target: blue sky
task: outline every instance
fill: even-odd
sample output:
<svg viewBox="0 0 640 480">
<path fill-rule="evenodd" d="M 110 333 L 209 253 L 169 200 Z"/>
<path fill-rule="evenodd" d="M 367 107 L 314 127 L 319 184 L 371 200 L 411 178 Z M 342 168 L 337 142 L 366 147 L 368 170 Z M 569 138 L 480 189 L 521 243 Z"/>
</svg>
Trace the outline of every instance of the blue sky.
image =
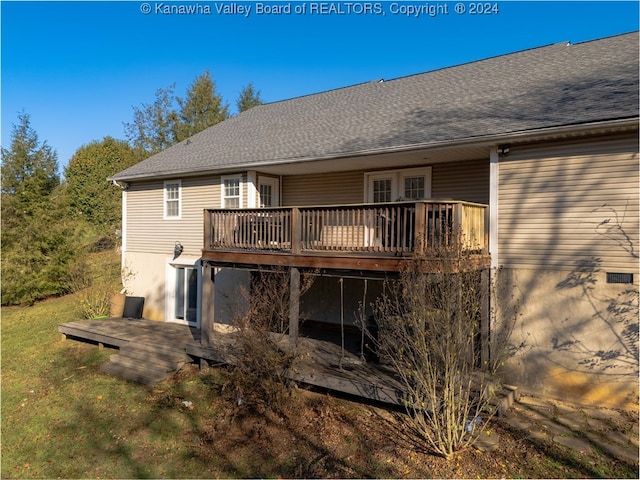
<svg viewBox="0 0 640 480">
<path fill-rule="evenodd" d="M 470 14 L 474 2 L 438 1 L 360 2 L 267 1 L 257 2 L 183 1 L 147 1 L 109 2 L 1 2 L 1 145 L 7 149 L 19 112 L 27 112 L 38 135 L 57 151 L 62 168 L 80 146 L 108 135 L 125 140 L 123 123 L 132 121 L 133 107 L 153 101 L 155 91 L 175 83 L 175 93 L 181 97 L 196 77 L 208 68 L 219 92 L 234 112 L 240 89 L 251 81 L 266 103 L 373 80 L 395 78 L 516 51 L 566 41 L 575 43 L 638 30 L 639 20 L 638 2 L 554 1 L 533 2 L 515 1 L 490 2 L 492 14 Z M 258 4 L 284 7 L 290 3 L 292 13 L 258 14 Z M 165 7 L 192 6 L 193 14 L 164 14 Z M 436 15 L 410 15 L 410 7 L 418 8 L 427 5 L 436 9 Z M 250 14 L 218 12 L 218 8 L 251 7 Z M 456 13 L 456 4 L 464 3 L 465 13 Z"/>
</svg>

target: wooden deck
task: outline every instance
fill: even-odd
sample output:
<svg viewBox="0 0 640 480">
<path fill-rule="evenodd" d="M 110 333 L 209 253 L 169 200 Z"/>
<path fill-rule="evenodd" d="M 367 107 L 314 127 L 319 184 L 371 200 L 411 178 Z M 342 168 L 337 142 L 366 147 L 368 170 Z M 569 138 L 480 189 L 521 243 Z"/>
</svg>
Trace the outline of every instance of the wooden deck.
<svg viewBox="0 0 640 480">
<path fill-rule="evenodd" d="M 464 241 L 464 248 L 477 254 L 480 269 L 488 264 L 488 237 L 487 206 L 470 202 L 447 200 L 421 200 L 390 203 L 248 209 L 207 209 L 204 213 L 204 236 L 202 259 L 217 265 L 294 267 L 299 268 L 353 270 L 379 272 L 399 272 L 406 261 L 415 255 L 445 247 L 459 241 Z"/>
<path fill-rule="evenodd" d="M 200 332 L 185 325 L 163 323 L 142 319 L 111 318 L 107 319 L 87 320 L 66 323 L 59 325 L 58 330 L 68 338 L 97 344 L 115 348 L 119 348 L 131 341 L 142 343 L 182 346 L 192 342 L 200 342 Z"/>
<path fill-rule="evenodd" d="M 100 320 L 90 320 L 65 323 L 59 326 L 59 331 L 70 339 L 116 348 L 134 342 L 162 347 L 181 348 L 196 363 L 203 360 L 215 364 L 230 364 L 238 353 L 234 343 L 233 331 L 217 323 L 214 333 L 210 338 L 210 345 L 201 345 L 199 331 L 184 325 L 165 323 L 147 320 L 133 320 L 122 318 L 111 318 Z M 290 373 L 290 378 L 299 383 L 389 404 L 401 404 L 402 394 L 401 385 L 383 368 L 366 362 L 332 342 L 300 337 L 298 346 L 300 354 Z"/>
</svg>

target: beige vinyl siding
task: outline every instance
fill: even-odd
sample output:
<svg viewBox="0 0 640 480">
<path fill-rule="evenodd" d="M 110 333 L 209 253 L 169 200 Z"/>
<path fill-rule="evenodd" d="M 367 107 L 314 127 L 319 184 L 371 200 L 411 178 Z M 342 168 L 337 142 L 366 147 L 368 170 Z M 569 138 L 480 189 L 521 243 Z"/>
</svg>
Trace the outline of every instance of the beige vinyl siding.
<svg viewBox="0 0 640 480">
<path fill-rule="evenodd" d="M 177 240 L 184 246 L 184 254 L 197 255 L 201 253 L 203 238 L 203 209 L 208 208 L 220 208 L 221 203 L 220 194 L 220 176 L 210 176 L 201 178 L 188 179 L 180 178 L 182 187 L 181 196 L 181 218 L 176 220 L 163 220 L 163 181 L 132 184 L 127 193 L 127 241 L 126 250 L 132 252 L 162 253 L 171 254 Z"/>
<path fill-rule="evenodd" d="M 364 190 L 365 174 L 370 171 L 354 171 L 338 173 L 288 176 L 283 178 L 282 197 L 284 206 L 298 206 L 340 204 L 356 204 L 364 202 Z M 489 193 L 489 159 L 478 160 L 432 165 L 432 199 L 453 199 L 484 203 L 488 203 Z"/>
<path fill-rule="evenodd" d="M 534 148 L 512 148 L 507 157 L 499 161 L 499 264 L 510 267 L 531 268 L 573 269 L 580 265 L 590 265 L 603 271 L 616 271 L 632 273 L 638 271 L 639 209 L 638 137 L 620 137 L 587 142 L 550 145 Z"/>
<path fill-rule="evenodd" d="M 282 206 L 300 206 L 362 203 L 364 194 L 364 172 L 358 171 L 356 172 L 344 172 L 325 174 L 295 175 L 283 177 L 282 182 Z"/>
<path fill-rule="evenodd" d="M 432 199 L 454 199 L 487 204 L 489 201 L 489 159 L 441 164 L 436 164 L 432 166 Z"/>
</svg>

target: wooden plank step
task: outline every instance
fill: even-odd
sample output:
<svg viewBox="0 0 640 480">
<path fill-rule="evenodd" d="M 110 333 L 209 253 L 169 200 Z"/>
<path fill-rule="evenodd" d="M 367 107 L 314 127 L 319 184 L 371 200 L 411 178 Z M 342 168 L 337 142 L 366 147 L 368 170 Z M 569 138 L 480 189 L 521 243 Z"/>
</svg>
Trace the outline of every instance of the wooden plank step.
<svg viewBox="0 0 640 480">
<path fill-rule="evenodd" d="M 112 374 L 144 384 L 151 385 L 172 376 L 186 364 L 193 360 L 184 352 L 184 348 L 173 346 L 138 342 L 132 341 L 121 347 L 119 353 L 111 356 L 109 362 L 100 368 L 103 372 Z"/>
<path fill-rule="evenodd" d="M 160 372 L 147 369 L 143 369 L 135 367 L 131 367 L 120 365 L 114 362 L 108 362 L 101 366 L 101 371 L 105 373 L 113 375 L 146 385 L 152 385 L 166 379 L 171 377 L 175 372 Z"/>
<path fill-rule="evenodd" d="M 187 363 L 191 363 L 192 362 L 191 358 L 183 351 L 152 351 L 139 344 L 131 343 L 120 348 L 119 355 L 143 362 L 149 362 L 161 365 L 166 365 L 180 367 Z"/>
<path fill-rule="evenodd" d="M 175 373 L 183 365 L 178 365 L 174 363 L 166 363 L 146 360 L 142 361 L 138 359 L 132 358 L 118 354 L 111 356 L 108 363 L 119 365 L 123 367 L 147 371 L 154 373 L 156 372 L 161 373 Z"/>
<path fill-rule="evenodd" d="M 133 340 L 123 347 L 146 352 L 152 354 L 173 356 L 176 355 L 185 355 L 185 347 L 184 343 L 174 344 L 166 344 L 156 343 L 142 339 Z"/>
</svg>

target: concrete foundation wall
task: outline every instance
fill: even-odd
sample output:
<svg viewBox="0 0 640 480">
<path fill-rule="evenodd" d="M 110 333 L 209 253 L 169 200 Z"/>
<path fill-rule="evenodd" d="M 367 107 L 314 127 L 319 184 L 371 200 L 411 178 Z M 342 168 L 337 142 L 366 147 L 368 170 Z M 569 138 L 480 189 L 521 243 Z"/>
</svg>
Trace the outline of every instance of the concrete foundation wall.
<svg viewBox="0 0 640 480">
<path fill-rule="evenodd" d="M 149 253 L 127 252 L 123 256 L 122 279 L 127 295 L 140 296 L 145 298 L 143 317 L 152 320 L 164 321 L 165 313 L 165 299 L 166 263 L 173 257 L 166 255 Z"/>
<path fill-rule="evenodd" d="M 572 271 L 545 271 L 529 269 L 504 269 L 499 273 L 500 299 L 499 313 L 507 312 L 514 303 L 519 305 L 520 314 L 511 338 L 511 344 L 517 348 L 515 355 L 507 362 L 505 380 L 522 388 L 581 403 L 625 407 L 638 404 L 638 285 L 610 284 L 606 284 L 606 275 L 595 262 L 591 265 L 582 264 Z M 501 328 L 499 323 L 493 328 Z"/>
<path fill-rule="evenodd" d="M 172 287 L 166 285 L 167 279 L 167 270 L 171 264 L 184 265 L 199 265 L 199 257 L 183 255 L 176 259 L 168 255 L 150 253 L 126 252 L 123 259 L 123 284 L 128 295 L 145 297 L 144 318 L 160 321 L 166 321 L 166 302 L 171 293 L 167 289 Z M 249 271 L 229 269 L 217 269 L 216 274 L 216 286 L 215 309 L 216 321 L 228 323 L 232 314 L 244 308 L 244 297 L 239 294 L 242 288 L 249 289 Z"/>
</svg>

